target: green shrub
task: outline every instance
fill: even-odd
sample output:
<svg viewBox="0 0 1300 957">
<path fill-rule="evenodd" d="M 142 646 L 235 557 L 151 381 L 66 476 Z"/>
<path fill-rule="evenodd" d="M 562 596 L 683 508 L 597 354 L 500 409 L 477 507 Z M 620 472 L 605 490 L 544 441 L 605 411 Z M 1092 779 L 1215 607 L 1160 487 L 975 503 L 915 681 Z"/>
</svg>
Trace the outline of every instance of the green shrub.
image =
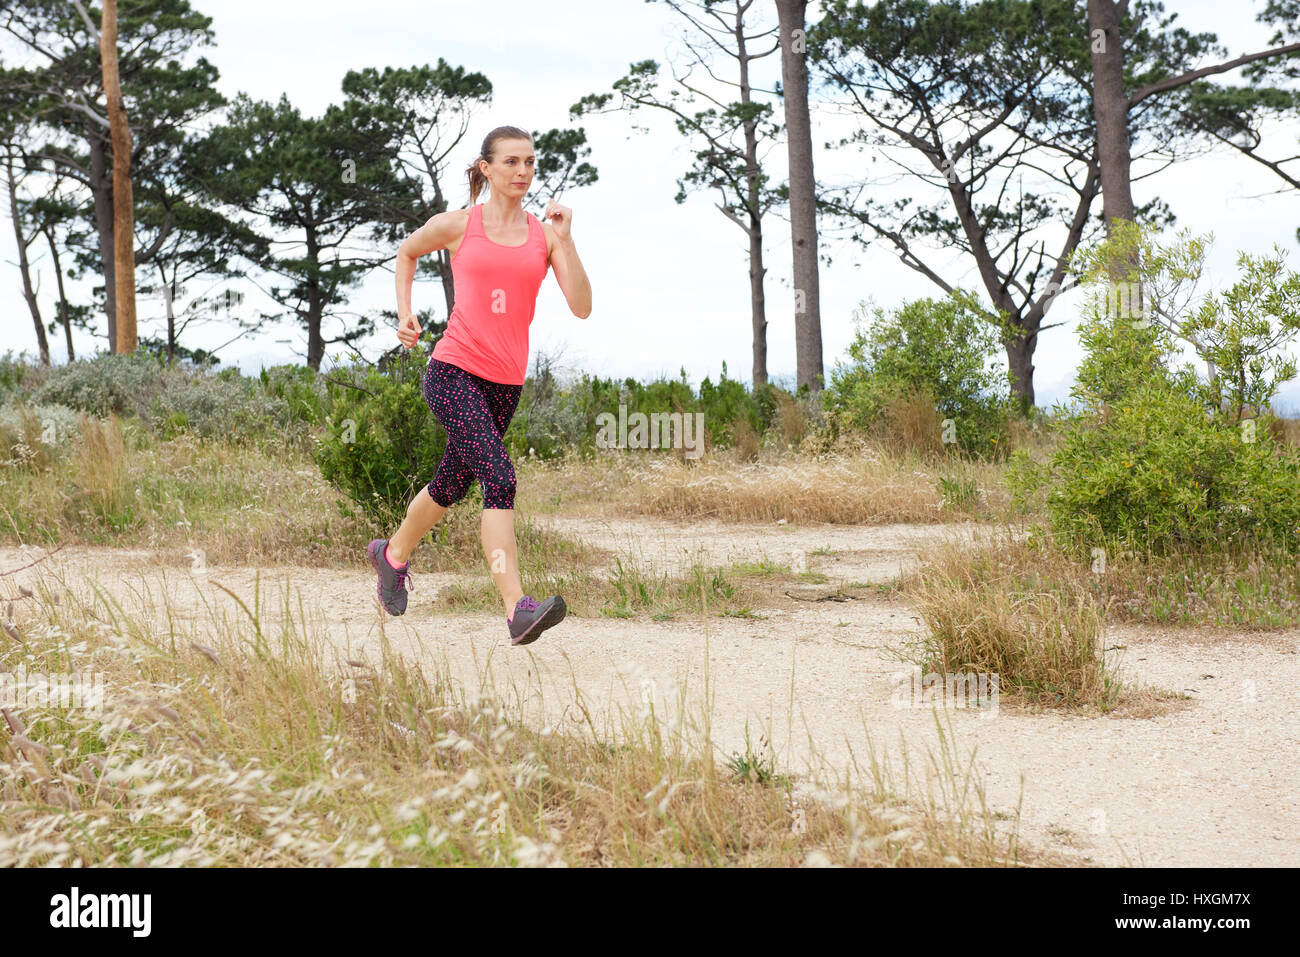
<svg viewBox="0 0 1300 957">
<path fill-rule="evenodd" d="M 258 376 L 263 393 L 285 401 L 289 418 L 315 426 L 323 425 L 327 411 L 328 393 L 321 375 L 309 367 L 289 364 L 283 364 L 261 370 Z"/>
<path fill-rule="evenodd" d="M 1251 422 L 1235 424 L 1225 416 L 1208 412 L 1196 399 L 1159 383 L 1138 387 L 1120 402 L 1079 418 L 1066 431 L 1052 463 L 1046 500 L 1053 528 L 1080 554 L 1094 547 L 1134 548 L 1157 555 L 1185 549 L 1206 550 L 1253 541 L 1265 541 L 1295 547 L 1300 519 L 1300 461 L 1294 448 L 1277 443 L 1268 429 Z"/>
<path fill-rule="evenodd" d="M 1079 331 L 1086 352 L 1072 394 L 1077 404 L 1050 465 L 1035 465 L 1025 456 L 1016 458 L 1007 478 L 1018 504 L 1043 495 L 1053 529 L 1076 552 L 1105 546 L 1161 554 L 1265 545 L 1294 551 L 1300 543 L 1300 450 L 1278 438 L 1282 431 L 1271 418 L 1242 419 L 1245 405 L 1266 406 L 1279 385 L 1295 375 L 1295 365 L 1278 354 L 1300 328 L 1294 300 L 1300 289 L 1300 277 L 1284 272 L 1281 254 L 1268 261 L 1241 256 L 1245 276 L 1227 291 L 1224 305 L 1214 296 L 1193 302 L 1207 244 L 1184 231 L 1171 245 L 1158 243 L 1155 228 L 1126 225 L 1109 239 L 1076 253 L 1074 263 L 1095 293 Z M 1191 365 L 1175 369 L 1178 338 L 1190 343 L 1208 364 L 1204 380 Z M 1128 293 L 1111 278 L 1116 263 L 1130 263 Z M 1139 308 L 1133 309 L 1134 291 L 1141 291 Z M 1097 296 L 1098 287 L 1113 295 Z"/>
<path fill-rule="evenodd" d="M 776 420 L 781 401 L 778 396 L 782 394 L 787 397 L 793 399 L 790 393 L 770 382 L 766 382 L 752 389 L 750 395 L 757 412 L 760 434 L 768 431 Z"/>
<path fill-rule="evenodd" d="M 311 426 L 323 423 L 326 394 L 314 370 L 282 366 L 263 373 L 260 379 L 247 379 L 236 366 L 216 371 L 181 363 L 167 368 L 159 358 L 144 351 L 127 354 L 106 354 L 52 368 L 34 399 L 43 404 L 56 403 L 100 417 L 114 411 L 121 416 L 135 416 L 166 440 L 186 431 L 206 438 L 218 436 L 238 440 L 304 441 Z"/>
<path fill-rule="evenodd" d="M 689 383 L 683 366 L 679 379 L 674 380 L 663 378 L 652 380 L 643 385 L 630 377 L 624 381 L 624 390 L 629 414 L 640 411 L 648 416 L 657 413 L 694 412 L 699 410 L 697 398 Z M 618 415 L 617 402 L 605 410 Z"/>
<path fill-rule="evenodd" d="M 1178 387 L 1179 377 L 1170 370 L 1177 351 L 1171 335 L 1155 322 L 1144 325 L 1131 319 L 1107 314 L 1096 301 L 1084 308 L 1078 331 L 1080 342 L 1086 353 L 1077 370 L 1070 397 L 1087 408 L 1097 408 L 1106 403 L 1114 403 L 1125 399 L 1144 386 L 1154 384 L 1173 389 Z"/>
<path fill-rule="evenodd" d="M 31 391 L 30 386 L 25 386 L 25 380 L 30 379 L 33 368 L 25 358 L 25 354 L 15 357 L 12 350 L 7 350 L 4 356 L 0 356 L 0 402 L 4 402 L 13 395 Z"/>
<path fill-rule="evenodd" d="M 1200 354 L 1216 367 L 1217 375 L 1200 389 L 1205 401 L 1217 408 L 1232 409 L 1239 417 L 1245 408 L 1264 409 L 1281 385 L 1297 377 L 1297 361 L 1281 350 L 1300 334 L 1300 273 L 1285 270 L 1286 253 L 1274 243 L 1274 256 L 1261 258 L 1240 251 L 1237 262 L 1242 275 L 1222 296 L 1210 295 L 1187 326 L 1186 333 L 1200 343 Z"/>
<path fill-rule="evenodd" d="M 1196 288 L 1205 271 L 1205 259 L 1213 238 L 1182 230 L 1169 242 L 1161 241 L 1157 224 L 1120 222 L 1105 241 L 1077 249 L 1070 260 L 1082 283 L 1094 287 L 1094 297 L 1081 336 L 1089 356 L 1080 370 L 1077 396 L 1090 402 L 1113 401 L 1145 382 L 1172 381 L 1181 389 L 1198 394 L 1209 409 L 1233 409 L 1239 418 L 1249 409 L 1263 409 L 1281 385 L 1297 376 L 1297 364 L 1283 351 L 1300 333 L 1300 274 L 1286 269 L 1286 253 L 1275 244 L 1271 257 L 1238 253 L 1239 279 L 1222 292 L 1199 297 Z M 1189 347 L 1204 366 L 1204 378 L 1188 365 L 1173 373 L 1177 342 Z M 1105 318 L 1107 312 L 1128 314 Z M 1116 284 L 1116 273 L 1125 280 Z"/>
<path fill-rule="evenodd" d="M 951 419 L 957 447 L 970 453 L 987 454 L 996 452 L 1009 415 L 1010 377 L 990 366 L 1000 351 L 997 332 L 972 295 L 960 292 L 944 299 L 922 299 L 909 302 L 890 313 L 876 307 L 874 324 L 865 329 L 860 323 L 848 350 L 850 362 L 837 364 L 822 402 L 838 428 L 875 434 L 881 426 L 884 410 L 900 395 L 927 394 L 932 397 L 941 420 Z"/>
<path fill-rule="evenodd" d="M 124 354 L 102 354 L 89 359 L 81 359 L 52 368 L 45 383 L 35 391 L 34 400 L 39 403 L 57 403 L 98 416 L 113 412 L 122 415 L 135 415 L 147 420 L 153 399 L 164 390 L 164 367 L 158 359 L 146 353 L 138 352 Z"/>
<path fill-rule="evenodd" d="M 748 425 L 748 432 L 761 434 L 771 425 L 771 416 L 764 422 L 759 405 L 751 392 L 740 382 L 728 378 L 726 364 L 724 360 L 719 381 L 715 387 L 707 376 L 701 381 L 697 411 L 704 412 L 704 424 L 710 435 L 712 444 L 721 447 L 729 447 L 737 441 L 736 422 L 741 419 Z"/>
<path fill-rule="evenodd" d="M 594 434 L 594 416 L 588 418 L 584 404 L 571 388 L 565 388 L 555 375 L 550 359 L 540 354 L 533 374 L 527 377 L 522 390 L 518 407 L 505 436 L 505 444 L 512 457 L 523 457 L 531 451 L 538 457 L 551 458 L 567 448 L 578 449 L 590 446 L 589 438 Z"/>
<path fill-rule="evenodd" d="M 410 351 L 408 361 L 382 373 L 376 369 L 355 367 L 335 370 L 333 377 L 350 384 L 328 383 L 329 400 L 324 432 L 316 440 L 314 456 L 324 478 L 348 495 L 369 518 L 382 527 L 400 523 L 411 499 L 434 475 L 446 445 L 446 433 L 428 409 L 422 390 L 422 364 L 429 356 L 419 344 Z"/>
<path fill-rule="evenodd" d="M 763 387 L 758 398 L 741 383 L 728 378 L 725 363 L 717 385 L 707 377 L 702 381 L 698 395 L 690 388 L 684 368 L 679 379 L 662 378 L 643 383 L 629 376 L 621 382 L 588 374 L 564 384 L 554 376 L 549 364 L 541 360 L 538 367 L 525 383 L 516 415 L 506 435 L 506 444 L 512 455 L 526 455 L 531 448 L 539 458 L 558 454 L 564 447 L 589 451 L 596 447 L 599 415 L 606 413 L 618 418 L 620 405 L 625 406 L 627 415 L 664 413 L 703 414 L 710 445 L 727 446 L 733 444 L 738 421 L 743 420 L 753 431 L 763 431 L 771 425 L 778 403 L 774 386 Z"/>
<path fill-rule="evenodd" d="M 1045 496 L 1051 484 L 1051 465 L 1034 459 L 1026 449 L 1020 448 L 1010 452 L 1003 478 L 1005 486 L 1012 496 L 1012 505 L 1015 510 L 1022 513 L 1036 513 L 1045 502 Z"/>
<path fill-rule="evenodd" d="M 167 440 L 184 431 L 206 438 L 218 436 L 235 441 L 291 437 L 289 405 L 285 400 L 250 387 L 250 381 L 242 377 L 236 367 L 213 376 L 196 370 L 169 369 L 166 390 L 154 397 L 146 420 L 154 432 Z"/>
</svg>

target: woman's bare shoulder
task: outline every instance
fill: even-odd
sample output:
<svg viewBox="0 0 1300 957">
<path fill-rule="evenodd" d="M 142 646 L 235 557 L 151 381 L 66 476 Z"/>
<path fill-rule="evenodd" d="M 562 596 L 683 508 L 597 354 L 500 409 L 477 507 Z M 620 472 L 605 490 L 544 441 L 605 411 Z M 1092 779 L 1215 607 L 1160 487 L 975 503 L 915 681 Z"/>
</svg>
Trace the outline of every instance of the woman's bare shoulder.
<svg viewBox="0 0 1300 957">
<path fill-rule="evenodd" d="M 458 246 L 466 232 L 470 209 L 458 209 L 447 211 L 433 215 L 403 243 L 403 251 L 411 255 L 420 256 L 442 249 L 453 249 Z"/>
</svg>

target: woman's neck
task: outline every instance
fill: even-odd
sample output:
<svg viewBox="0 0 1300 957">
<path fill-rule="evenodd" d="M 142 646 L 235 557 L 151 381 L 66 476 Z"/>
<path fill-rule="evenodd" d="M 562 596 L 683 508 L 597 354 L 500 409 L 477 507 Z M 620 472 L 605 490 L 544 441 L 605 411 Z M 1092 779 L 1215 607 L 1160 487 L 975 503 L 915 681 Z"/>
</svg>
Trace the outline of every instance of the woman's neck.
<svg viewBox="0 0 1300 957">
<path fill-rule="evenodd" d="M 493 193 L 483 204 L 484 212 L 495 224 L 506 225 L 518 223 L 522 217 L 523 210 L 521 197 L 513 197 L 500 195 Z"/>
</svg>

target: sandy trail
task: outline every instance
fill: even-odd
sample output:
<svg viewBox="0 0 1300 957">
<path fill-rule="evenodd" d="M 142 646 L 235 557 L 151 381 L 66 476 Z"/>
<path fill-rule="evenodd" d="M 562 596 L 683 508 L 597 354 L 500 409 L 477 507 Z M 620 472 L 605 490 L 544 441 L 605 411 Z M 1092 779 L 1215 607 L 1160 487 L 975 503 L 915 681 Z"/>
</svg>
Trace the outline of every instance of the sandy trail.
<svg viewBox="0 0 1300 957">
<path fill-rule="evenodd" d="M 887 582 L 904 569 L 914 566 L 914 547 L 930 538 L 979 530 L 975 525 L 922 525 L 900 524 L 870 526 L 766 524 L 761 526 L 709 521 L 687 523 L 637 517 L 599 520 L 549 515 L 536 522 L 548 524 L 567 537 L 579 538 L 619 553 L 631 554 L 655 571 L 676 571 L 694 561 L 718 565 L 765 560 L 797 570 L 801 561 L 809 571 L 822 571 L 831 582 Z"/>
<path fill-rule="evenodd" d="M 485 679 L 539 726 L 573 720 L 580 699 L 598 721 L 617 728 L 616 712 L 643 713 L 653 700 L 657 716 L 674 723 L 681 691 L 689 714 L 698 715 L 706 673 L 713 702 L 711 733 L 723 757 L 744 749 L 746 722 L 756 751 L 761 734 L 771 741 L 779 766 L 799 774 L 817 765 L 832 770 L 867 761 L 868 739 L 900 780 L 904 749 L 915 776 L 941 748 L 934 710 L 900 695 L 898 651 L 920 628 L 901 599 L 872 595 L 838 603 L 774 598 L 763 619 L 569 619 L 526 649 L 509 646 L 503 615 L 435 612 L 432 599 L 455 575 L 418 574 L 407 615 L 393 619 L 379 611 L 372 572 L 362 558 L 355 569 L 283 568 L 260 569 L 264 621 L 288 610 L 337 647 L 341 656 L 379 660 L 384 639 L 400 654 L 443 667 L 473 694 Z M 1111 627 L 1105 642 L 1123 678 L 1187 694 L 1191 702 L 1155 718 L 1092 717 L 951 708 L 945 709 L 961 765 L 973 759 L 991 810 L 1005 816 L 1021 805 L 1021 835 L 1030 844 L 1101 864 L 1236 866 L 1300 864 L 1300 775 L 1293 757 L 1300 731 L 1294 712 L 1300 681 L 1300 632 L 1234 633 Z M 786 565 L 797 552 L 829 582 L 886 582 L 911 562 L 911 547 L 929 537 L 951 533 L 952 526 L 766 526 L 668 523 L 643 517 L 607 522 L 551 517 L 562 532 L 667 568 L 702 555 L 716 563 L 769 559 Z M 213 566 L 197 577 L 183 558 L 159 568 L 149 551 L 68 547 L 40 566 L 80 592 L 97 580 L 128 607 L 144 607 L 161 616 L 164 598 L 175 620 L 208 621 L 204 600 L 223 614 L 243 615 L 214 582 L 226 585 L 251 605 L 258 568 Z M 15 568 L 41 551 L 0 548 L 0 569 Z M 30 569 L 9 578 L 8 595 L 35 577 Z"/>
</svg>

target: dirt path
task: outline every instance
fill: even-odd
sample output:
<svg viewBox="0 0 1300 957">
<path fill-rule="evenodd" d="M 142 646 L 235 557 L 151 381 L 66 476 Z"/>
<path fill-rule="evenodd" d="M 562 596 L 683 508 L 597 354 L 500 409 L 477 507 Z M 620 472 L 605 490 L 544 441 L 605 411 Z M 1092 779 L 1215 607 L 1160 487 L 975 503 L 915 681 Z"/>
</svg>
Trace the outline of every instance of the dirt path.
<svg viewBox="0 0 1300 957">
<path fill-rule="evenodd" d="M 574 719 L 576 698 L 601 722 L 622 708 L 634 714 L 649 708 L 672 724 L 683 690 L 689 714 L 697 714 L 706 675 L 713 700 L 711 733 L 724 755 L 744 749 L 746 721 L 755 750 L 762 734 L 771 741 L 779 765 L 798 774 L 819 761 L 833 770 L 866 760 L 868 738 L 900 779 L 904 749 L 915 776 L 941 749 L 933 708 L 899 700 L 900 647 L 920 630 L 908 607 L 896 598 L 870 597 L 841 602 L 795 602 L 762 609 L 765 619 L 628 620 L 571 618 L 528 648 L 509 647 L 501 615 L 433 612 L 433 596 L 453 575 L 418 574 L 408 614 L 395 620 L 378 612 L 372 571 L 360 561 L 356 569 L 287 568 L 261 571 L 262 601 L 276 615 L 287 595 L 343 655 L 377 660 L 385 638 L 397 652 L 444 667 L 473 693 L 484 679 L 519 705 L 538 727 Z M 1144 628 L 1111 628 L 1105 640 L 1124 678 L 1187 694 L 1190 704 L 1155 718 L 1105 718 L 947 708 L 959 764 L 973 759 L 991 810 L 1010 815 L 1021 801 L 1021 832 L 1027 842 L 1102 864 L 1243 866 L 1300 864 L 1300 777 L 1294 757 L 1300 726 L 1294 715 L 1300 681 L 1300 633 L 1163 632 Z M 951 533 L 951 526 L 815 527 L 678 524 L 635 518 L 607 523 L 555 517 L 562 531 L 666 567 L 701 554 L 716 562 L 769 560 L 790 565 L 792 551 L 834 581 L 887 581 L 910 561 L 910 547 L 926 537 Z M 153 553 L 67 547 L 44 565 L 79 589 L 96 578 L 128 607 L 171 606 L 174 614 L 207 620 L 200 594 L 216 608 L 237 608 L 212 582 L 220 582 L 251 602 L 256 568 L 211 566 L 205 576 L 193 576 L 185 563 L 159 570 L 140 564 Z M 25 564 L 35 552 L 0 548 L 0 569 Z M 31 571 L 7 580 L 30 585 Z"/>
<path fill-rule="evenodd" d="M 635 517 L 617 520 L 595 520 L 557 516 L 537 520 L 551 525 L 564 535 L 585 540 L 620 553 L 631 553 L 656 570 L 679 571 L 693 561 L 719 565 L 767 560 L 796 569 L 801 561 L 809 571 L 822 571 L 832 581 L 888 582 L 903 569 L 914 565 L 913 547 L 930 538 L 975 528 L 959 525 L 799 526 L 773 523 L 761 526 L 705 521 L 685 523 Z"/>
</svg>

